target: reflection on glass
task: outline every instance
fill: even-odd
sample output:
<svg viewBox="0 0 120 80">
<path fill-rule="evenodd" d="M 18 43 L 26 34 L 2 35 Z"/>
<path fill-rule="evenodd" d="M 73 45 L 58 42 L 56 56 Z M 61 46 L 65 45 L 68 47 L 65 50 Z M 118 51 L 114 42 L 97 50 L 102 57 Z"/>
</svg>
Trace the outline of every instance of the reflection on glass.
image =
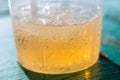
<svg viewBox="0 0 120 80">
<path fill-rule="evenodd" d="M 85 70 L 85 77 L 86 79 L 90 78 L 90 76 L 91 72 L 89 70 Z"/>
</svg>

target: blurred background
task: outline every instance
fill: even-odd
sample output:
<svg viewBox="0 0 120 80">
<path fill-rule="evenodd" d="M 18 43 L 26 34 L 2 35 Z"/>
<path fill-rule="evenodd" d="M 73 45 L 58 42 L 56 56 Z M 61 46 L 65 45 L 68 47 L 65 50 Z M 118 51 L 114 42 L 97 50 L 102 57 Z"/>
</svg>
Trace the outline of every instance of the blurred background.
<svg viewBox="0 0 120 80">
<path fill-rule="evenodd" d="M 103 0 L 103 22 L 102 20 L 103 24 L 102 39 L 101 51 L 101 54 L 111 61 L 119 66 L 120 66 L 120 0 Z M 12 27 L 10 17 L 8 6 L 8 0 L 0 0 L 0 56 L 1 54 L 0 58 L 0 62 L 1 64 L 4 63 L 5 59 L 13 61 L 16 59 L 14 58 L 12 58 L 16 56 L 15 53 L 15 48 L 14 44 Z M 11 64 L 15 64 L 13 63 L 10 63 L 7 65 Z M 10 54 L 12 55 L 7 55 Z M 4 49 L 3 47 L 4 45 Z M 5 55 L 2 55 L 3 54 Z M 2 70 L 2 67 L 1 68 Z"/>
<path fill-rule="evenodd" d="M 7 15 L 9 13 L 8 6 L 8 0 L 0 0 L 0 16 Z"/>
</svg>

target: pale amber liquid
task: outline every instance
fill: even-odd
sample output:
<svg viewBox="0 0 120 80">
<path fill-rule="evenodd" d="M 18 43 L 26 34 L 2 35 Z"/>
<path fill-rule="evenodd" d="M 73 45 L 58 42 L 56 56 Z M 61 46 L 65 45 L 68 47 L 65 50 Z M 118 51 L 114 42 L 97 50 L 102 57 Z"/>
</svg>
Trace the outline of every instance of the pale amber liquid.
<svg viewBox="0 0 120 80">
<path fill-rule="evenodd" d="M 14 27 L 14 31 L 16 44 L 19 61 L 22 66 L 30 70 L 41 73 L 52 74 L 57 74 L 70 73 L 82 70 L 87 68 L 91 66 L 98 60 L 100 44 L 101 28 L 101 16 L 99 16 L 99 17 L 90 21 L 83 23 L 71 25 L 58 25 L 60 26 L 54 25 L 43 25 L 32 22 L 27 21 L 13 20 Z"/>
</svg>

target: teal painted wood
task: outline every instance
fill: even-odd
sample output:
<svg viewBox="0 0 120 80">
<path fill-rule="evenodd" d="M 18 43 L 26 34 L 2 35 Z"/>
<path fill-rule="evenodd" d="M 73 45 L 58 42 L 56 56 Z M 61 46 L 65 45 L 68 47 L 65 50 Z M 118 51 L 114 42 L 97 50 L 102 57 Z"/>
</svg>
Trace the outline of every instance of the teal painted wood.
<svg viewBox="0 0 120 80">
<path fill-rule="evenodd" d="M 22 69 L 18 66 L 16 56 L 15 52 L 16 54 L 15 47 L 13 37 L 12 29 L 11 25 L 10 18 L 11 17 L 7 16 L 1 19 L 0 20 L 0 80 L 29 80 L 25 74 L 24 73 Z"/>
<path fill-rule="evenodd" d="M 104 2 L 103 9 L 104 7 L 103 24 L 103 30 L 102 39 L 102 43 L 103 43 L 101 47 L 101 51 L 103 52 L 107 55 L 109 59 L 115 63 L 120 66 L 120 8 L 119 10 L 120 6 L 120 0 L 113 0 L 115 1 L 111 0 L 105 0 Z"/>
</svg>

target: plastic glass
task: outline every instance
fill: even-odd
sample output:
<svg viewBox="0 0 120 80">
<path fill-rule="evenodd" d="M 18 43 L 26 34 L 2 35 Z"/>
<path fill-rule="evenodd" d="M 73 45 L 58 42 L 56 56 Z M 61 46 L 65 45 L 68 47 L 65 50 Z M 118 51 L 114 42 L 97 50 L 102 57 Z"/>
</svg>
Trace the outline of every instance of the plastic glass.
<svg viewBox="0 0 120 80">
<path fill-rule="evenodd" d="M 101 30 L 101 23 L 102 19 L 101 10 L 101 0 L 9 0 L 9 3 L 12 21 L 13 22 L 14 36 L 16 45 L 18 61 L 23 67 L 32 71 L 47 74 L 63 74 L 76 72 L 87 68 L 91 66 L 97 62 L 99 55 L 100 46 Z"/>
</svg>

